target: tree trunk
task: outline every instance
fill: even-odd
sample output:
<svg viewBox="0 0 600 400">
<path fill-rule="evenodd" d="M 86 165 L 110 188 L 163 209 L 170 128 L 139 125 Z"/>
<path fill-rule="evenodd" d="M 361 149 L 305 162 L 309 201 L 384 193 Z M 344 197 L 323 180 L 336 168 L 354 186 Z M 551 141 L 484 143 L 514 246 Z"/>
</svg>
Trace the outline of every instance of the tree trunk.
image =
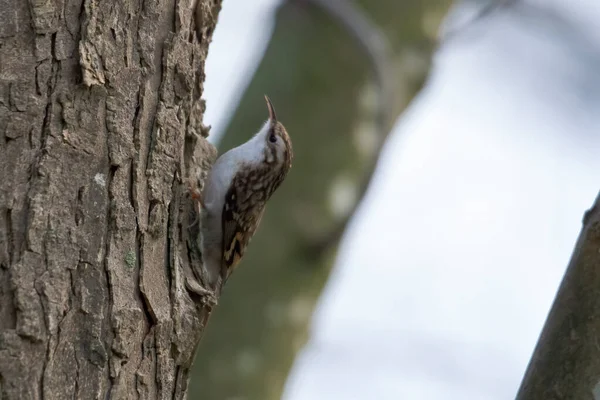
<svg viewBox="0 0 600 400">
<path fill-rule="evenodd" d="M 586 214 L 582 231 L 576 245 L 570 262 L 518 392 L 516 400 L 543 400 L 564 399 L 591 400 L 600 398 L 600 348 L 599 344 L 600 326 L 600 194 L 593 207 Z"/>
<path fill-rule="evenodd" d="M 267 117 L 262 95 L 267 93 L 274 103 L 278 117 L 287 128 L 294 146 L 294 164 L 286 180 L 270 200 L 261 224 L 240 266 L 229 281 L 199 352 L 190 390 L 191 396 L 206 394 L 212 399 L 279 400 L 295 355 L 305 342 L 313 309 L 330 273 L 339 236 L 329 241 L 329 235 L 348 214 L 361 191 L 366 171 L 370 169 L 378 148 L 376 121 L 378 114 L 371 61 L 351 34 L 339 24 L 336 18 L 314 3 L 326 4 L 321 0 L 289 0 L 277 12 L 275 30 L 270 44 L 252 82 L 246 91 L 222 143 L 223 151 L 247 140 Z M 452 0 L 434 1 L 367 0 L 356 2 L 332 0 L 328 4 L 355 3 L 388 38 L 392 72 L 395 80 L 389 89 L 395 94 L 395 100 L 388 104 L 392 122 L 422 86 L 429 69 L 430 59 L 437 44 L 437 29 Z M 314 251 L 321 248 L 320 238 L 327 242 L 326 251 Z M 361 301 L 362 293 L 357 293 L 357 301 Z"/>
<path fill-rule="evenodd" d="M 183 277 L 189 274 L 193 245 L 188 246 L 187 229 L 181 229 L 189 217 L 190 203 L 181 183 L 183 177 L 202 174 L 215 152 L 202 136 L 208 131 L 202 124 L 203 104 L 201 100 L 204 62 L 221 1 L 199 0 L 199 36 L 194 35 L 193 0 L 140 2 L 2 0 L 0 4 L 0 298 L 0 399 L 183 399 L 186 395 L 189 369 L 209 312 L 192 299 L 185 289 Z"/>
</svg>

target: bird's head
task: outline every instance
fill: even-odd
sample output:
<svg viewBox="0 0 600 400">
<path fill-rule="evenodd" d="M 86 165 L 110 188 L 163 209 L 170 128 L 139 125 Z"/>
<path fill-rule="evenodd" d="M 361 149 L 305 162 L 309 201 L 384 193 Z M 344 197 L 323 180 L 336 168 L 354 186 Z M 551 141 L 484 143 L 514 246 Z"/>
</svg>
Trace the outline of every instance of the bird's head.
<svg viewBox="0 0 600 400">
<path fill-rule="evenodd" d="M 285 128 L 282 123 L 278 121 L 274 108 L 269 98 L 265 95 L 269 116 L 269 118 L 255 136 L 243 146 L 248 166 L 253 165 L 248 169 L 249 173 L 259 181 L 261 186 L 265 186 L 266 200 L 275 191 L 285 178 L 291 167 L 293 156 L 292 144 L 289 136 Z"/>
<path fill-rule="evenodd" d="M 291 167 L 293 156 L 292 144 L 289 136 L 284 126 L 277 119 L 274 108 L 269 98 L 265 96 L 269 114 L 269 118 L 254 137 L 234 150 L 239 156 L 241 177 L 248 181 L 246 185 L 256 186 L 255 191 L 265 193 L 265 202 L 284 180 Z M 258 189 L 263 186 L 263 191 Z"/>
<path fill-rule="evenodd" d="M 286 175 L 291 166 L 293 157 L 293 153 L 291 140 L 285 128 L 282 123 L 278 121 L 273 105 L 268 96 L 265 95 L 269 116 L 268 120 L 258 134 L 258 139 L 262 141 L 264 146 L 264 162 L 272 168 L 279 169 Z"/>
</svg>

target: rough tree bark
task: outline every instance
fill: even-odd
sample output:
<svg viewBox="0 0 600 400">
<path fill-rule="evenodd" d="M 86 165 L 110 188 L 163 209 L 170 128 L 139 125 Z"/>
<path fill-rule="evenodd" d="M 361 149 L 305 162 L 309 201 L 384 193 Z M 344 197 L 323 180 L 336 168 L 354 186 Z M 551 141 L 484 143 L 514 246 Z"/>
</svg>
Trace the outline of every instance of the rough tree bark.
<svg viewBox="0 0 600 400">
<path fill-rule="evenodd" d="M 180 179 L 188 174 L 201 176 L 215 152 L 205 140 L 207 130 L 202 124 L 202 91 L 204 61 L 220 7 L 220 0 L 199 0 L 198 36 L 194 33 L 193 0 L 179 0 L 99 2 L 91 0 L 0 0 L 0 399 L 153 399 L 183 399 L 186 395 L 189 369 L 209 311 L 201 307 L 186 293 L 183 276 L 190 273 L 190 258 L 196 256 L 187 244 L 187 230 L 181 228 L 191 212 Z"/>
<path fill-rule="evenodd" d="M 542 400 L 563 399 L 594 400 L 600 398 L 600 261 L 600 194 L 594 205 L 585 215 L 583 228 L 575 248 L 570 262 L 518 392 L 516 400 Z"/>
</svg>

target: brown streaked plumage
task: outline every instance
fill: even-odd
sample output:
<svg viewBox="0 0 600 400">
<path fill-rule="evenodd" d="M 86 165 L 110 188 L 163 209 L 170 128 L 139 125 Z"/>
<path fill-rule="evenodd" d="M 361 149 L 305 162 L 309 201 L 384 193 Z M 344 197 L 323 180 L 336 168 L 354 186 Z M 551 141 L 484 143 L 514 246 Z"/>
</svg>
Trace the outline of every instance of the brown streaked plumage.
<svg viewBox="0 0 600 400">
<path fill-rule="evenodd" d="M 284 142 L 283 158 L 276 146 L 266 146 L 264 150 L 264 161 L 254 165 L 250 163 L 243 165 L 235 176 L 225 198 L 222 215 L 223 247 L 223 263 L 221 267 L 221 277 L 225 283 L 243 256 L 245 251 L 261 220 L 266 203 L 285 178 L 291 166 L 293 155 L 291 141 L 284 126 L 277 119 L 275 111 L 269 97 L 265 95 L 270 121 L 269 135 L 274 134 Z"/>
</svg>

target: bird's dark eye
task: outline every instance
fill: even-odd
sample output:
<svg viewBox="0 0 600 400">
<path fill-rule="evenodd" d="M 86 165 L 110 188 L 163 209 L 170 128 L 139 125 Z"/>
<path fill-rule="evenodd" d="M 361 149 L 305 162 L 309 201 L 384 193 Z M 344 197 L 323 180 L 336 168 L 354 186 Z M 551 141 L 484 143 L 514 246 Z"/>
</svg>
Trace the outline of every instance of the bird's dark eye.
<svg viewBox="0 0 600 400">
<path fill-rule="evenodd" d="M 276 135 L 273 133 L 271 133 L 269 137 L 269 141 L 272 143 L 275 143 L 277 140 Z"/>
</svg>

